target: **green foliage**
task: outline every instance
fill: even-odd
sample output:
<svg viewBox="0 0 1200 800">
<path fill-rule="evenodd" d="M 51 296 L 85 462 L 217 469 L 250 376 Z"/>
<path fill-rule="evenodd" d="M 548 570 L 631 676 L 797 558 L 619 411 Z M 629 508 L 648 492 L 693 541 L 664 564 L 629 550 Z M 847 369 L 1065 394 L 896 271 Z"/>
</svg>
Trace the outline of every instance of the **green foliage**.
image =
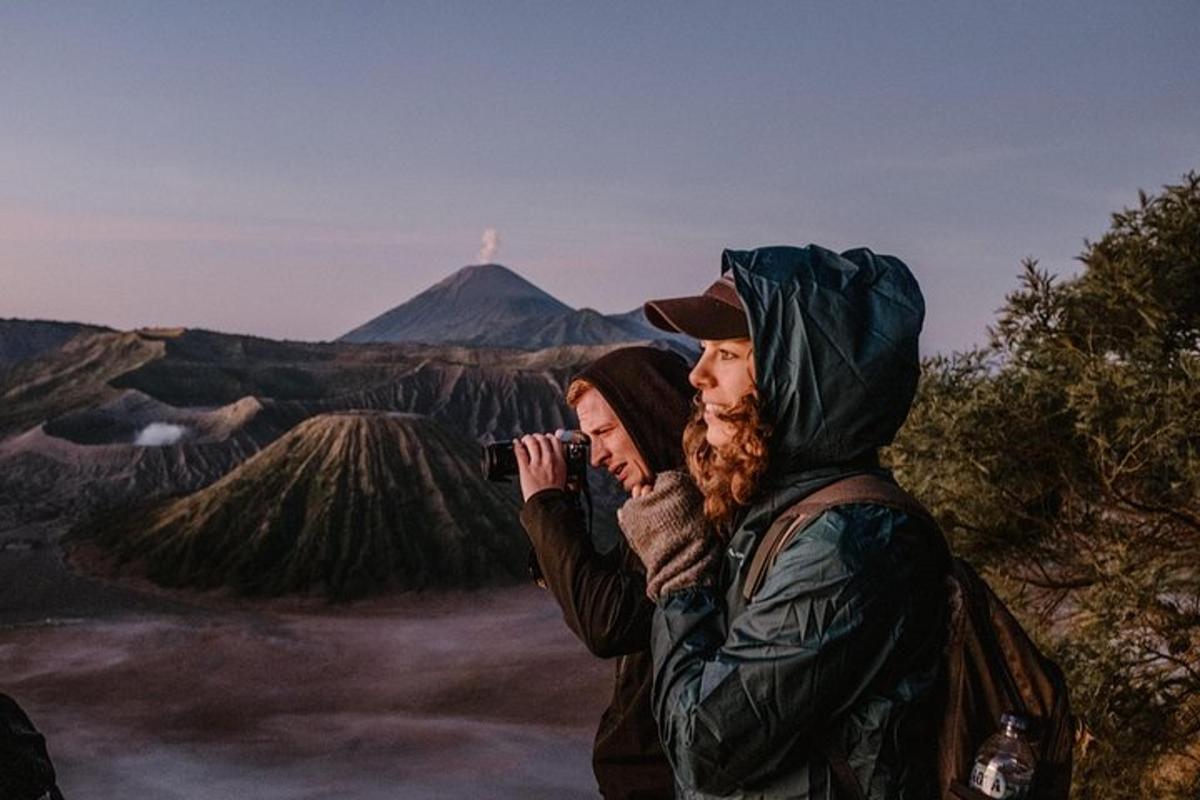
<svg viewBox="0 0 1200 800">
<path fill-rule="evenodd" d="M 889 457 L 901 478 L 938 514 L 957 552 L 981 568 L 1039 641 L 1068 670 L 1074 707 L 1086 726 L 1083 751 L 1076 768 L 1075 797 L 1095 800 L 1144 797 L 1194 799 L 1200 791 L 1200 175 L 1193 173 L 1155 197 L 1141 195 L 1138 207 L 1114 215 L 1111 228 L 1099 241 L 1085 245 L 1082 274 L 1060 281 L 1027 260 L 1019 289 L 1009 296 L 986 348 L 928 361 L 917 404 Z"/>
</svg>

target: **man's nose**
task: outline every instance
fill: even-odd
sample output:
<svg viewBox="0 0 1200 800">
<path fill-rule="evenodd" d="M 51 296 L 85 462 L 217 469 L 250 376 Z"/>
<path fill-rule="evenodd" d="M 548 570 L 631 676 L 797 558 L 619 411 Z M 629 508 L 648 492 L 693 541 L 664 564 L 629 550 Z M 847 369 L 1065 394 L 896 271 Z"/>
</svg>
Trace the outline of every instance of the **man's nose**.
<svg viewBox="0 0 1200 800">
<path fill-rule="evenodd" d="M 590 450 L 591 458 L 591 466 L 598 467 L 602 466 L 608 457 L 607 451 L 604 450 L 603 446 L 593 439 Z"/>
<path fill-rule="evenodd" d="M 694 388 L 699 389 L 703 389 L 711 386 L 711 375 L 708 370 L 703 357 L 689 373 L 689 381 Z"/>
</svg>

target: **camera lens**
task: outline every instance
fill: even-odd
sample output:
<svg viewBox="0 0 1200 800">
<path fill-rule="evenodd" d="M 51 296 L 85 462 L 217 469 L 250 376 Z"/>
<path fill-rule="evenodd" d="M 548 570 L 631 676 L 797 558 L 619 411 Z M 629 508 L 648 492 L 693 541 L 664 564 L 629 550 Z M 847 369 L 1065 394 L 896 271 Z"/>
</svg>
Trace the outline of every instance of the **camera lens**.
<svg viewBox="0 0 1200 800">
<path fill-rule="evenodd" d="M 508 441 L 484 445 L 482 449 L 482 469 L 485 479 L 498 482 L 507 480 L 518 473 L 518 468 L 512 441 Z"/>
<path fill-rule="evenodd" d="M 514 447 L 514 440 L 483 445 L 481 463 L 483 475 L 488 481 L 503 482 L 519 473 Z M 589 457 L 589 437 L 580 431 L 564 431 L 558 436 L 564 444 L 563 452 L 569 471 L 573 474 L 581 474 L 586 471 Z"/>
</svg>

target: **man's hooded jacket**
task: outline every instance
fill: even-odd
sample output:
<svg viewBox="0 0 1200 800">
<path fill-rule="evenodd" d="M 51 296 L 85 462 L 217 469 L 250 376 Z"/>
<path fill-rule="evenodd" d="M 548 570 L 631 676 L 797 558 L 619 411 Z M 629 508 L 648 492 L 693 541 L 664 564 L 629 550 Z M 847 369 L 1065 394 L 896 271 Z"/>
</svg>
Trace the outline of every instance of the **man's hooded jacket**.
<svg viewBox="0 0 1200 800">
<path fill-rule="evenodd" d="M 747 315 L 753 344 L 760 411 L 771 426 L 768 473 L 732 531 L 721 590 L 689 588 L 661 600 L 652 631 L 655 662 L 654 706 L 666 748 L 688 797 L 843 799 L 831 775 L 829 752 L 841 750 L 869 800 L 927 800 L 935 796 L 935 678 L 945 630 L 944 563 L 937 548 L 919 544 L 930 538 L 911 534 L 924 523 L 898 510 L 863 504 L 830 509 L 788 542 L 749 603 L 742 596 L 745 574 L 757 543 L 777 516 L 798 501 L 840 478 L 869 471 L 890 477 L 877 467 L 877 449 L 890 443 L 909 411 L 919 374 L 918 339 L 925 307 L 916 281 L 902 261 L 861 249 L 839 254 L 811 245 L 724 252 L 723 271 L 731 272 Z"/>
<path fill-rule="evenodd" d="M 521 520 L 533 544 L 543 578 L 562 609 L 566 624 L 597 657 L 616 658 L 613 696 L 597 731 L 593 755 L 594 770 L 602 795 L 611 800 L 661 800 L 673 797 L 673 779 L 650 707 L 652 672 L 649 632 L 655 606 L 646 597 L 645 574 L 638 559 L 621 540 L 614 551 L 600 556 L 592 547 L 583 518 L 571 496 L 563 490 L 548 489 L 531 496 L 522 509 Z M 648 347 L 626 347 L 604 355 L 575 377 L 589 382 L 606 400 L 654 474 L 682 467 L 682 436 L 694 391 L 688 382 L 688 367 L 678 355 Z"/>
</svg>

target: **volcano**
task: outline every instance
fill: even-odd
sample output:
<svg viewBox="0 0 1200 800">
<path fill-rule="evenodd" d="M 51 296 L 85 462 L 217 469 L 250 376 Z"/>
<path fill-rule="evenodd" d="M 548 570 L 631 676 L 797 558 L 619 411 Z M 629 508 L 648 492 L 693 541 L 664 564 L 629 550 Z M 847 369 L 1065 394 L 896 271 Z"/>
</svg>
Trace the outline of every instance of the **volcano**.
<svg viewBox="0 0 1200 800">
<path fill-rule="evenodd" d="M 340 341 L 360 343 L 377 342 L 470 343 L 498 346 L 522 346 L 506 335 L 499 342 L 494 334 L 524 321 L 556 318 L 571 312 L 571 308 L 504 266 L 496 264 L 466 266 L 409 300 L 342 336 Z"/>
<path fill-rule="evenodd" d="M 516 498 L 481 478 L 477 447 L 421 415 L 355 412 L 320 415 L 307 420 L 217 482 L 199 492 L 103 523 L 95 537 L 125 562 L 137 562 L 152 580 L 164 585 L 202 589 L 228 587 L 241 594 L 267 596 L 298 593 L 348 599 L 381 592 L 433 588 L 466 588 L 517 581 L 524 575 L 527 549 L 518 520 Z"/>
<path fill-rule="evenodd" d="M 573 345 L 598 345 L 661 340 L 691 347 L 691 342 L 654 329 L 642 318 L 640 309 L 624 314 L 606 315 L 589 308 L 573 309 L 509 269 L 496 263 L 464 267 L 411 299 L 342 336 L 339 341 L 358 343 L 385 342 L 409 342 L 514 348 L 532 350 Z"/>
</svg>

